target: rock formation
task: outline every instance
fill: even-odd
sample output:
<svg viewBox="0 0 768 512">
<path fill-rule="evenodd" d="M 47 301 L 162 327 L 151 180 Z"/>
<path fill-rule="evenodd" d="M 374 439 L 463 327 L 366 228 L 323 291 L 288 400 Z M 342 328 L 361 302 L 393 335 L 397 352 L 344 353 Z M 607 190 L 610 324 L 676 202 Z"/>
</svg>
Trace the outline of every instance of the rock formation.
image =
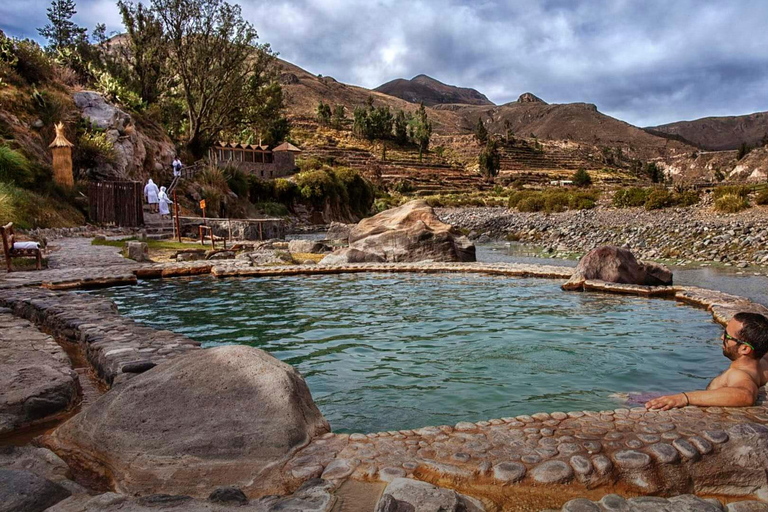
<svg viewBox="0 0 768 512">
<path fill-rule="evenodd" d="M 244 346 L 224 346 L 193 352 L 152 369 L 113 389 L 85 411 L 56 429 L 46 440 L 46 444 L 69 463 L 112 485 L 119 492 L 144 495 L 158 493 L 206 497 L 219 486 L 238 486 L 250 497 L 290 492 L 299 482 L 285 480 L 280 470 L 289 457 L 315 437 L 328 432 L 330 427 L 315 405 L 304 380 L 295 369 L 260 350 Z"/>
<path fill-rule="evenodd" d="M 144 179 L 148 174 L 169 169 L 175 152 L 172 142 L 165 137 L 161 140 L 153 140 L 137 129 L 133 120 L 129 114 L 109 103 L 99 93 L 91 91 L 81 91 L 73 94 L 74 102 L 81 112 L 81 116 L 97 129 L 105 131 L 108 138 L 114 146 L 114 163 L 104 164 L 97 169 L 89 170 L 96 177 L 104 179 Z"/>
<path fill-rule="evenodd" d="M 671 271 L 665 266 L 650 262 L 638 262 L 634 256 L 629 250 L 613 246 L 604 246 L 595 249 L 586 254 L 580 261 L 571 279 L 561 287 L 565 290 L 582 290 L 586 280 L 598 280 L 610 283 L 631 284 L 649 286 L 665 286 L 672 285 L 673 279 Z"/>
<path fill-rule="evenodd" d="M 390 262 L 439 261 L 443 262 L 452 261 L 464 262 L 476 260 L 474 245 L 451 226 L 440 221 L 432 208 L 424 200 L 413 200 L 399 207 L 388 210 L 366 219 L 351 228 L 349 234 L 349 248 L 336 251 L 322 260 L 320 264 L 384 261 Z"/>
<path fill-rule="evenodd" d="M 76 373 L 71 368 L 69 359 L 63 349 L 49 335 L 39 332 L 29 322 L 14 317 L 5 310 L 0 310 L 6 312 L 0 314 L 0 434 L 11 432 L 67 410 L 74 405 L 78 394 L 78 382 Z"/>
<path fill-rule="evenodd" d="M 404 478 L 395 478 L 386 488 L 376 507 L 375 512 L 431 511 L 460 512 L 481 512 L 486 509 L 478 500 L 458 493 L 450 489 L 440 488 L 425 482 Z"/>
</svg>

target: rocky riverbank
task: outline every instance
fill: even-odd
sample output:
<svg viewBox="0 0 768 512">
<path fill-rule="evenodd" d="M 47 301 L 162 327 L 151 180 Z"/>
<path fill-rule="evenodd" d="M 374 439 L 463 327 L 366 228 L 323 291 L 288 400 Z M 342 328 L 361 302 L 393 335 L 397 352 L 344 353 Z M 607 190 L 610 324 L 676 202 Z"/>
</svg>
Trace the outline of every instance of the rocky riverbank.
<svg viewBox="0 0 768 512">
<path fill-rule="evenodd" d="M 756 207 L 738 214 L 717 214 L 708 207 L 679 208 L 651 211 L 638 208 L 622 209 L 600 207 L 593 210 L 571 211 L 556 214 L 534 213 L 522 213 L 504 208 L 450 208 L 437 210 L 438 215 L 443 221 L 468 232 L 471 240 L 504 239 L 539 246 L 547 253 L 556 257 L 581 255 L 599 246 L 608 244 L 628 248 L 641 259 L 666 260 L 682 265 L 696 263 L 717 263 L 744 268 L 755 265 L 768 266 L 768 209 Z"/>
</svg>

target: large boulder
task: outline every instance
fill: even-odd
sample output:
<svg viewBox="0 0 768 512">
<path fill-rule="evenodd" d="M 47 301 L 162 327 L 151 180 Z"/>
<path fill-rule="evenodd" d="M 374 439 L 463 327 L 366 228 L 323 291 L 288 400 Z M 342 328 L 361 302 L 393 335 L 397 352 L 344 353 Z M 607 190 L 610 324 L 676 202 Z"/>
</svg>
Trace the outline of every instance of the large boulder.
<svg viewBox="0 0 768 512">
<path fill-rule="evenodd" d="M 349 248 L 377 256 L 388 262 L 411 262 L 427 260 L 445 262 L 453 262 L 476 261 L 475 248 L 469 239 L 459 233 L 450 225 L 439 220 L 432 207 L 422 200 L 414 200 L 399 207 L 384 211 L 372 217 L 363 220 L 351 228 L 349 234 Z"/>
<path fill-rule="evenodd" d="M 139 130 L 128 113 L 106 101 L 102 95 L 93 91 L 78 91 L 73 94 L 75 105 L 80 109 L 82 118 L 92 125 L 105 133 L 108 140 L 113 144 L 113 161 L 100 164 L 98 168 L 88 170 L 92 178 L 111 179 L 122 179 L 137 178 L 143 180 L 151 173 L 169 169 L 175 152 L 172 142 L 157 130 L 150 138 Z"/>
<path fill-rule="evenodd" d="M 28 321 L 15 317 L 6 310 L 0 310 L 0 434 L 5 434 L 41 421 L 70 409 L 77 401 L 79 385 L 77 375 L 71 367 L 68 356 L 52 337 L 39 331 Z"/>
<path fill-rule="evenodd" d="M 597 280 L 612 283 L 653 286 L 667 286 L 673 284 L 673 276 L 671 271 L 663 265 L 645 262 L 638 262 L 635 257 L 629 250 L 613 246 L 602 246 L 587 253 L 580 261 L 569 281 L 561 287 L 565 290 L 581 290 L 587 280 Z"/>
<path fill-rule="evenodd" d="M 293 254 L 298 253 L 307 253 L 318 254 L 328 252 L 330 252 L 330 248 L 322 242 L 313 240 L 302 240 L 299 239 L 295 240 L 291 240 L 288 245 L 288 251 Z"/>
<path fill-rule="evenodd" d="M 87 409 L 71 419 L 45 438 L 44 443 L 69 463 L 112 486 L 120 493 L 143 495 L 157 493 L 206 497 L 220 486 L 238 486 L 250 497 L 290 492 L 300 482 L 282 474 L 281 468 L 293 454 L 317 436 L 328 432 L 331 428 L 314 403 L 304 379 L 294 368 L 255 348 L 236 345 L 195 351 L 158 366 L 111 390 Z"/>
<path fill-rule="evenodd" d="M 384 258 L 376 253 L 368 252 L 349 247 L 347 247 L 335 251 L 322 259 L 318 264 L 325 265 L 341 265 L 353 263 L 380 263 L 385 262 Z"/>
</svg>

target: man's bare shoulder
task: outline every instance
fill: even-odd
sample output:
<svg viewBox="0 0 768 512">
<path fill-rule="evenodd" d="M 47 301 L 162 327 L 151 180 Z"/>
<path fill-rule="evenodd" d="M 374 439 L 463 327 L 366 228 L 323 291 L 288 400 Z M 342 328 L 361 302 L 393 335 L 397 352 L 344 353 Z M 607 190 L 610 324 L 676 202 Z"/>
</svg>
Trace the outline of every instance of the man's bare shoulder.
<svg viewBox="0 0 768 512">
<path fill-rule="evenodd" d="M 727 370 L 718 378 L 720 386 L 718 387 L 742 387 L 755 388 L 760 386 L 765 383 L 763 380 L 766 376 L 761 365 L 759 371 L 755 373 L 743 369 L 735 368 L 730 368 Z M 768 365 L 765 369 L 768 370 Z"/>
</svg>

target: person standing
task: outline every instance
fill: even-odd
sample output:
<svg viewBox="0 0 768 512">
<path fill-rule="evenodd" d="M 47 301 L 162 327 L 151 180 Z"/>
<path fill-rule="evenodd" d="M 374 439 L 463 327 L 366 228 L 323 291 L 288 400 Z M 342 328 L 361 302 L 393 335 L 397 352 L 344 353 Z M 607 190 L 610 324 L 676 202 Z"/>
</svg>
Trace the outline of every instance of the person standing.
<svg viewBox="0 0 768 512">
<path fill-rule="evenodd" d="M 150 206 L 150 212 L 157 213 L 159 200 L 158 196 L 159 194 L 159 190 L 157 186 L 150 177 L 144 189 L 144 194 L 147 201 Z"/>
<path fill-rule="evenodd" d="M 166 187 L 162 186 L 160 189 L 158 196 L 159 204 L 159 212 L 161 216 L 170 215 L 169 204 L 174 203 L 169 198 L 166 192 Z"/>
<path fill-rule="evenodd" d="M 181 172 L 183 165 L 181 161 L 178 156 L 176 156 L 173 161 L 172 165 L 174 178 L 181 177 Z"/>
</svg>

